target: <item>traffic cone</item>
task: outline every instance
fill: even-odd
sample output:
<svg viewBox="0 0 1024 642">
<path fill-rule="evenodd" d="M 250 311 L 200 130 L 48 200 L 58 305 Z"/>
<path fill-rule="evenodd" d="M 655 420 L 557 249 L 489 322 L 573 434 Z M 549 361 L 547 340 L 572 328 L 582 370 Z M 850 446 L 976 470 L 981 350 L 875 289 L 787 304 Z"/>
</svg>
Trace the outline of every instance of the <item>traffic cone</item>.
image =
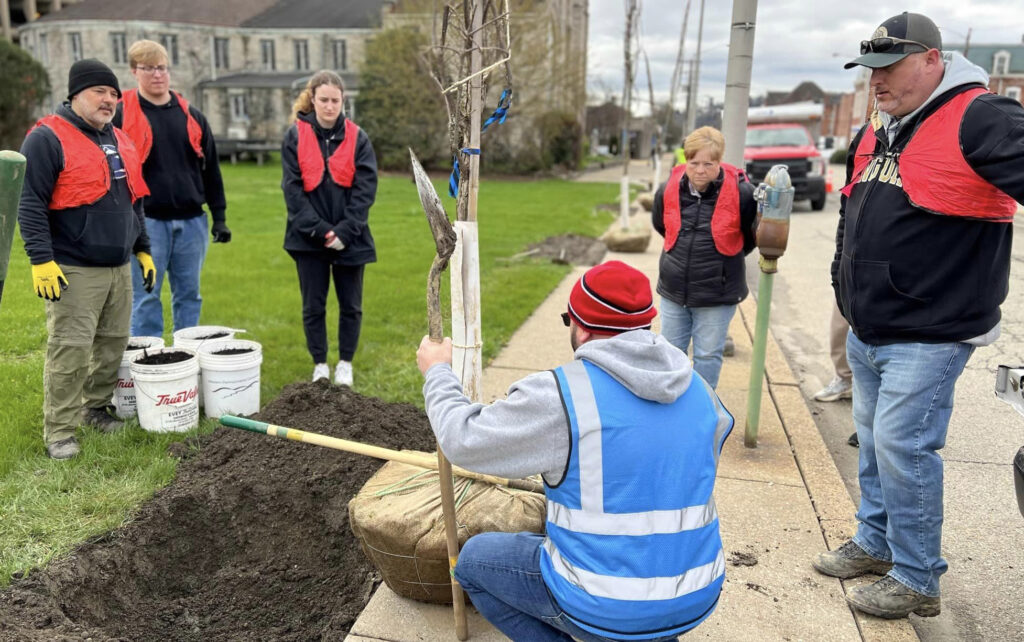
<svg viewBox="0 0 1024 642">
<path fill-rule="evenodd" d="M 832 193 L 834 189 L 833 184 L 833 177 L 832 170 L 830 167 L 827 174 L 826 183 L 826 193 Z"/>
</svg>

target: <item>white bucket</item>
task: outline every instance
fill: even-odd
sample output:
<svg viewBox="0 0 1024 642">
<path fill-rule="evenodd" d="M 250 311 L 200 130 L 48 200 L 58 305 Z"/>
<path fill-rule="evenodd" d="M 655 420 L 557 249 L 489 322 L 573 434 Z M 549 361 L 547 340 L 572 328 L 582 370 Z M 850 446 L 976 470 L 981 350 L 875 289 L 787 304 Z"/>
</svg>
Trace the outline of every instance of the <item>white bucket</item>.
<svg viewBox="0 0 1024 642">
<path fill-rule="evenodd" d="M 114 391 L 113 402 L 117 416 L 123 419 L 135 417 L 137 413 L 136 406 L 134 382 L 130 370 L 129 363 L 132 356 L 143 349 L 159 348 L 164 346 L 164 340 L 160 337 L 140 336 L 130 338 L 117 373 L 117 379 Z"/>
<path fill-rule="evenodd" d="M 223 326 L 207 325 L 209 326 L 195 326 L 178 330 L 173 333 L 173 347 L 180 347 L 196 351 L 203 345 L 213 342 L 219 342 L 233 340 L 236 333 L 246 331 Z M 204 404 L 201 368 L 198 376 L 199 394 L 198 402 L 200 406 Z M 217 334 L 225 335 L 211 338 L 205 338 Z"/>
<path fill-rule="evenodd" d="M 203 397 L 205 401 L 204 410 L 207 417 L 216 419 L 225 414 L 240 415 L 250 415 L 258 412 L 260 405 L 260 367 L 262 360 L 261 346 L 258 342 L 243 340 L 211 342 L 202 346 L 197 351 L 199 364 L 203 374 L 201 384 Z M 248 352 L 236 354 L 215 354 L 226 350 L 248 350 Z"/>
<path fill-rule="evenodd" d="M 141 428 L 153 432 L 184 432 L 197 427 L 199 422 L 198 383 L 199 363 L 194 351 L 178 347 L 140 351 L 130 358 L 130 370 L 135 383 L 137 409 Z M 170 352 L 188 352 L 189 358 L 183 361 L 169 364 L 141 364 L 137 362 L 145 357 Z"/>
</svg>

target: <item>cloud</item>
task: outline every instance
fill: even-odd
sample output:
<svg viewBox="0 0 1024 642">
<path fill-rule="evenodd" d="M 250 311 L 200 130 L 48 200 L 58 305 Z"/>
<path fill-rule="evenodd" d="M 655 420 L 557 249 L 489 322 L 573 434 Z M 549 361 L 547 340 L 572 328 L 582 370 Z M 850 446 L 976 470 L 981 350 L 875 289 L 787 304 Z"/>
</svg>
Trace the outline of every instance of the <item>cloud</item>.
<svg viewBox="0 0 1024 642">
<path fill-rule="evenodd" d="M 866 12 L 855 3 L 823 3 L 816 0 L 759 0 L 757 14 L 751 85 L 752 96 L 771 90 L 789 91 L 802 81 L 811 80 L 827 91 L 851 91 L 858 70 L 844 70 L 842 65 L 857 55 L 860 41 L 867 38 L 877 25 L 892 15 L 873 6 Z M 1020 0 L 905 0 L 902 9 L 926 14 L 938 24 L 945 44 L 961 44 L 970 28 L 972 44 L 1021 44 L 1024 31 L 1024 3 Z M 588 62 L 588 84 L 592 96 L 621 95 L 623 75 L 624 0 L 590 0 L 590 16 Z M 641 3 L 640 45 L 649 58 L 656 100 L 667 100 L 676 57 L 686 0 L 646 0 Z M 698 94 L 703 102 L 709 95 L 720 101 L 724 95 L 733 3 L 718 0 L 705 3 L 704 24 Z M 684 59 L 695 59 L 701 0 L 691 0 Z M 648 100 L 647 78 L 642 56 L 638 65 L 634 104 L 645 111 Z M 677 105 L 686 99 L 681 93 Z"/>
</svg>

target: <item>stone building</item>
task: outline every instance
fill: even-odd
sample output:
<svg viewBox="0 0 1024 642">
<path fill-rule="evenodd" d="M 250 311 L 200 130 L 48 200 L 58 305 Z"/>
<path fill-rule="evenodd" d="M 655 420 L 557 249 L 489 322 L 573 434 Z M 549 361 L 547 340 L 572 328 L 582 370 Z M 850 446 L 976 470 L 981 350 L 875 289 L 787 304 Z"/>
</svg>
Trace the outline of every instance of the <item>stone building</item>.
<svg viewBox="0 0 1024 642">
<path fill-rule="evenodd" d="M 50 70 L 53 106 L 66 98 L 67 70 L 75 60 L 92 57 L 111 65 L 123 88 L 136 86 L 127 62 L 127 49 L 135 40 L 146 38 L 162 43 L 169 52 L 173 86 L 207 115 L 214 133 L 225 148 L 231 148 L 234 141 L 269 147 L 276 145 L 288 123 L 292 102 L 312 72 L 324 68 L 337 70 L 346 82 L 346 113 L 353 114 L 358 96 L 358 73 L 366 43 L 380 27 L 382 11 L 391 5 L 385 0 L 182 0 L 126 3 L 121 0 L 86 0 L 43 15 L 18 27 L 20 44 Z"/>
</svg>

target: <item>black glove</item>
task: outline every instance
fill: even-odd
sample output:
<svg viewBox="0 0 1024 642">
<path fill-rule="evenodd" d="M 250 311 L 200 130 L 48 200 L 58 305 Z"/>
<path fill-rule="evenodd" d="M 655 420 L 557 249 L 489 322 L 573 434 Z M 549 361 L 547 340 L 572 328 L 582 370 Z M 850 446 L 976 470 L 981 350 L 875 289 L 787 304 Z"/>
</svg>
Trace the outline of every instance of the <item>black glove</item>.
<svg viewBox="0 0 1024 642">
<path fill-rule="evenodd" d="M 231 232 L 224 221 L 214 221 L 212 227 L 211 232 L 214 243 L 228 243 L 231 239 Z"/>
</svg>

